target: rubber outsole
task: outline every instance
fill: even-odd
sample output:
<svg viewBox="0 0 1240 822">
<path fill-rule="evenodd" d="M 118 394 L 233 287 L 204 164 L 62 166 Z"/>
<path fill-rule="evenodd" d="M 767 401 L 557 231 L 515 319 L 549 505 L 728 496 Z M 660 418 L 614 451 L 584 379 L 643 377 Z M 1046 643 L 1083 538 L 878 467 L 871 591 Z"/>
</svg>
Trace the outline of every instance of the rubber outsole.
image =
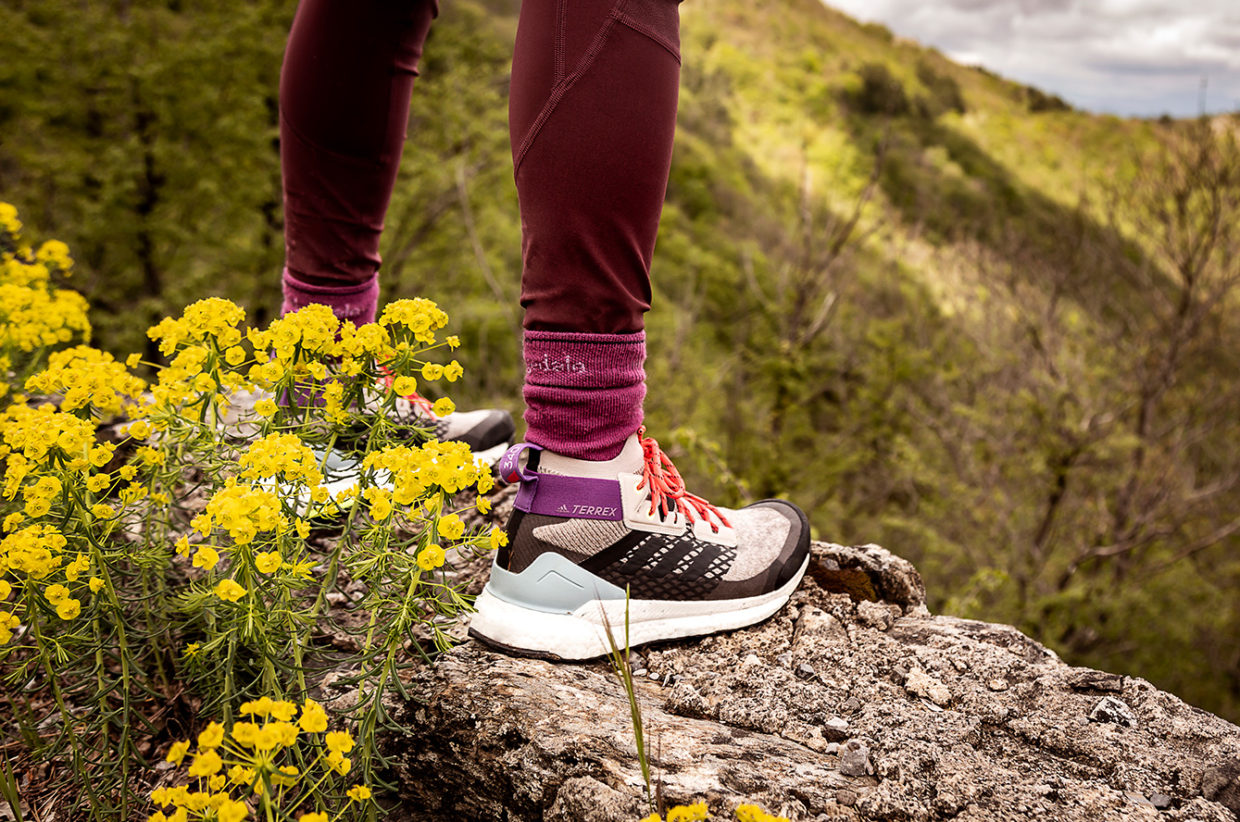
<svg viewBox="0 0 1240 822">
<path fill-rule="evenodd" d="M 628 612 L 628 646 L 635 647 L 654 642 L 702 636 L 749 626 L 765 620 L 784 606 L 801 581 L 810 561 L 807 556 L 793 577 L 778 589 L 762 595 L 740 599 L 708 601 L 633 600 L 591 601 L 568 613 L 551 613 L 534 610 L 500 599 L 485 588 L 476 603 L 477 612 L 470 623 L 469 635 L 486 645 L 511 654 L 558 661 L 581 661 L 606 656 L 611 650 L 607 635 L 609 627 L 618 648 L 625 645 L 626 607 Z"/>
</svg>

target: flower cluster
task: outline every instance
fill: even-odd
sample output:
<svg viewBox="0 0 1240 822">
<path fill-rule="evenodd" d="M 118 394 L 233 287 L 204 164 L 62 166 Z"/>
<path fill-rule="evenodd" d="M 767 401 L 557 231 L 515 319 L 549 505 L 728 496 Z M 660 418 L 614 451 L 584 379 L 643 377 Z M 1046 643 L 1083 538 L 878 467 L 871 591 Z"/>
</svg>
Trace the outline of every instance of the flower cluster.
<svg viewBox="0 0 1240 822">
<path fill-rule="evenodd" d="M 51 525 L 32 525 L 8 535 L 0 543 L 0 645 L 8 644 L 22 623 L 20 614 L 32 608 L 51 611 L 62 621 L 72 621 L 81 614 L 83 600 L 99 592 L 104 586 L 103 580 L 96 576 L 90 576 L 91 560 L 86 554 L 67 552 L 68 539 Z M 10 604 L 7 600 L 16 591 L 16 601 Z"/>
<path fill-rule="evenodd" d="M 249 798 L 260 808 L 282 811 L 282 818 L 289 818 L 299 806 L 316 805 L 321 808 L 328 802 L 360 807 L 372 794 L 365 784 L 355 784 L 347 789 L 339 782 L 353 769 L 349 755 L 356 743 L 348 731 L 330 731 L 326 710 L 311 698 L 301 704 L 264 697 L 243 704 L 239 712 L 246 718 L 233 723 L 230 730 L 218 722 L 211 722 L 196 738 L 196 748 L 187 739 L 173 743 L 165 759 L 170 763 L 186 766 L 187 775 L 197 781 L 181 785 L 156 788 L 150 798 L 163 809 L 148 817 L 148 822 L 186 822 L 190 819 L 216 819 L 220 822 L 240 822 L 250 815 Z M 323 810 L 307 811 L 298 818 L 302 822 L 328 818 Z M 322 789 L 326 783 L 337 789 L 334 795 L 327 795 Z"/>
<path fill-rule="evenodd" d="M 54 275 L 69 276 L 73 264 L 66 245 L 59 241 L 47 241 L 34 251 L 23 239 L 21 222 L 14 207 L 0 201 L 0 375 L 20 365 L 31 366 L 38 362 L 38 353 L 48 348 L 68 343 L 75 339 L 89 340 L 91 330 L 87 316 L 88 304 L 82 296 L 73 291 L 52 287 L 51 280 Z M 0 387 L 0 395 L 7 393 L 9 386 L 4 382 Z"/>
<path fill-rule="evenodd" d="M 448 318 L 431 300 L 392 302 L 374 324 L 341 323 L 324 306 L 310 306 L 259 329 L 245 329 L 245 311 L 224 299 L 203 299 L 148 331 L 168 364 L 146 363 L 155 373 L 150 386 L 133 373 L 141 357 L 117 358 L 81 343 L 90 334 L 82 298 L 53 287 L 74 265 L 64 243 L 24 244 L 16 210 L 0 204 L 0 397 L 13 385 L 33 396 L 11 395 L 0 415 L 0 658 L 5 676 L 54 697 L 64 725 L 75 732 L 46 742 L 46 754 L 72 762 L 80 783 L 133 784 L 120 764 L 139 759 L 145 704 L 126 697 L 146 687 L 138 678 L 157 670 L 225 713 L 252 693 L 309 694 L 317 667 L 302 657 L 329 618 L 355 640 L 349 663 L 365 673 L 354 709 L 360 727 L 373 727 L 387 693 L 400 685 L 412 642 L 448 646 L 444 626 L 469 605 L 459 580 L 440 572 L 450 551 L 492 550 L 506 541 L 502 529 L 469 530 L 452 495 L 476 490 L 475 509 L 486 514 L 493 474 L 464 444 L 433 442 L 433 417 L 455 411 L 447 396 L 432 403 L 415 395 L 419 381 L 456 382 L 464 372 L 459 362 L 431 362 L 431 347 L 457 348 L 457 337 L 436 338 Z M 311 699 L 296 703 L 262 699 L 240 705 L 239 721 L 209 725 L 196 741 L 174 744 L 169 760 L 187 766 L 189 783 L 156 789 L 153 822 L 239 821 L 254 815 L 305 822 L 334 822 L 371 798 L 366 782 L 377 756 L 373 739 L 328 729 L 328 714 Z M 310 540 L 311 523 L 332 535 Z M 403 397 L 425 412 L 411 417 Z M 347 598 L 332 590 L 348 579 Z"/>
<path fill-rule="evenodd" d="M 364 468 L 382 470 L 390 473 L 394 487 L 393 498 L 400 505 L 409 506 L 431 493 L 439 491 L 451 494 L 472 486 L 482 495 L 493 489 L 494 481 L 489 466 L 479 464 L 466 444 L 458 442 L 431 441 L 418 446 L 393 446 L 367 455 L 363 463 Z"/>
<path fill-rule="evenodd" d="M 249 485 L 231 482 L 211 498 L 204 513 L 194 519 L 191 525 L 204 536 L 209 536 L 214 526 L 223 529 L 237 545 L 246 545 L 253 541 L 259 533 L 283 530 L 288 522 L 282 514 L 281 500 L 273 491 Z"/>
<path fill-rule="evenodd" d="M 125 364 L 118 362 L 109 354 L 87 346 L 78 346 L 69 349 L 52 353 L 44 370 L 28 379 L 25 386 L 27 390 L 49 395 L 59 395 L 59 407 L 62 412 L 83 411 L 107 419 L 126 413 L 133 416 L 138 410 L 147 383 L 130 373 Z"/>
<path fill-rule="evenodd" d="M 254 442 L 238 461 L 242 478 L 249 480 L 278 479 L 290 483 L 303 483 L 311 487 L 321 486 L 323 476 L 314 453 L 297 435 L 273 433 L 261 438 Z"/>
<path fill-rule="evenodd" d="M 166 318 L 148 331 L 148 336 L 159 343 L 160 353 L 169 357 L 179 348 L 189 344 L 208 344 L 225 351 L 238 345 L 243 337 L 237 326 L 246 319 L 244 310 L 232 302 L 219 298 L 208 298 L 193 303 L 184 310 L 180 318 Z"/>
<path fill-rule="evenodd" d="M 640 822 L 700 822 L 711 818 L 709 810 L 705 802 L 701 801 L 688 805 L 678 805 L 670 809 L 664 817 L 657 813 L 652 813 Z M 736 822 L 788 822 L 787 817 L 777 817 L 767 813 L 758 806 L 751 804 L 742 804 L 737 807 L 735 811 Z"/>
</svg>

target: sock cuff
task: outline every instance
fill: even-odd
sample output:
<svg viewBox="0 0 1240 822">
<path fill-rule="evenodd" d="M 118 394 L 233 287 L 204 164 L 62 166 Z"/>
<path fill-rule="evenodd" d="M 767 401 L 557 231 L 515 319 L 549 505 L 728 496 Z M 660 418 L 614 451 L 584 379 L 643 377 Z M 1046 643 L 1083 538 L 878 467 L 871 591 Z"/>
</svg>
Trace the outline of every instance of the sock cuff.
<svg viewBox="0 0 1240 822">
<path fill-rule="evenodd" d="M 644 383 L 645 331 L 632 334 L 593 334 L 569 332 L 525 331 L 523 348 L 526 385 L 562 388 L 598 389 L 623 388 Z"/>
<path fill-rule="evenodd" d="M 324 304 L 331 308 L 336 317 L 341 320 L 350 320 L 360 325 L 374 321 L 379 293 L 377 273 L 363 283 L 337 286 L 324 286 L 303 282 L 286 268 L 282 274 L 283 302 L 281 314 L 293 312 L 311 304 Z"/>
</svg>

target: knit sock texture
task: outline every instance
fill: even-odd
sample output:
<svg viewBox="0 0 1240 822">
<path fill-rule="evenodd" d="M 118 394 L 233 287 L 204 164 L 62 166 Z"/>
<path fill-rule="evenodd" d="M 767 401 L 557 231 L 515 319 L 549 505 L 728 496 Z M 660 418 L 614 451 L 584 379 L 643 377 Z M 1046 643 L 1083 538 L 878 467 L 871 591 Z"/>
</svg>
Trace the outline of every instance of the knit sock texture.
<svg viewBox="0 0 1240 822">
<path fill-rule="evenodd" d="M 328 286 L 314 285 L 298 279 L 286 268 L 282 275 L 283 291 L 283 301 L 281 315 L 294 312 L 310 304 L 321 304 L 329 306 L 340 321 L 350 320 L 357 326 L 375 321 L 379 290 L 377 273 L 368 281 L 354 285 L 342 286 Z"/>
<path fill-rule="evenodd" d="M 577 459 L 608 460 L 620 454 L 627 438 L 639 428 L 643 417 L 642 406 L 645 395 L 645 334 L 593 334 L 526 330 L 524 337 L 525 385 L 523 390 L 526 406 L 527 441 L 559 454 Z"/>
</svg>

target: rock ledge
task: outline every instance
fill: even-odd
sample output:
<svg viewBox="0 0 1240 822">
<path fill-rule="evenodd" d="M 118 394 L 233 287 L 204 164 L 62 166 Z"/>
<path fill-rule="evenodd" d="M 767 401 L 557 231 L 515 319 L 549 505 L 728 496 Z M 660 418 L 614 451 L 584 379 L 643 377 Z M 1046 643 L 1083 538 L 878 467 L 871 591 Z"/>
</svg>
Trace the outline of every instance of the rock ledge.
<svg viewBox="0 0 1240 822">
<path fill-rule="evenodd" d="M 1240 815 L 1240 729 L 1140 680 L 1066 665 L 1051 652 L 1013 628 L 928 614 L 921 578 L 910 564 L 875 546 L 814 545 L 813 569 L 786 609 L 758 626 L 724 635 L 639 649 L 633 659 L 656 778 L 668 805 L 705 799 L 719 819 L 740 803 L 754 801 L 793 820 L 979 820 L 1040 818 L 1059 822 L 1143 819 L 1236 822 Z M 414 679 L 411 699 L 393 717 L 408 731 L 385 739 L 405 804 L 400 815 L 412 819 L 536 820 L 635 820 L 644 815 L 642 784 L 624 691 L 605 664 L 572 665 L 505 657 L 467 641 Z"/>
</svg>

